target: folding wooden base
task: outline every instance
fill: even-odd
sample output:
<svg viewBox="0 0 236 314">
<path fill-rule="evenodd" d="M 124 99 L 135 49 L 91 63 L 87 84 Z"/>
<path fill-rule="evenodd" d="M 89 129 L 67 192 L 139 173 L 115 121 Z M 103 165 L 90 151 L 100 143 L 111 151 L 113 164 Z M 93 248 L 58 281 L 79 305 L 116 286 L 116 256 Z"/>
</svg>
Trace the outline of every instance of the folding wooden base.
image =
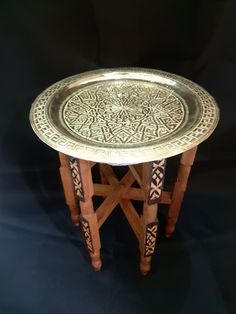
<svg viewBox="0 0 236 314">
<path fill-rule="evenodd" d="M 92 178 L 91 169 L 95 163 L 89 161 L 81 160 L 59 153 L 61 163 L 60 172 L 67 204 L 70 208 L 72 220 L 76 226 L 80 225 L 84 236 L 86 245 L 91 258 L 92 267 L 96 270 L 100 270 L 102 264 L 100 257 L 100 245 L 99 229 L 117 205 L 120 205 L 131 227 L 139 242 L 140 256 L 140 270 L 143 275 L 147 274 L 151 267 L 151 261 L 155 248 L 158 229 L 158 221 L 157 217 L 158 203 L 170 204 L 168 214 L 166 228 L 166 236 L 169 237 L 174 232 L 185 190 L 187 186 L 187 182 L 196 152 L 196 148 L 183 153 L 181 157 L 176 182 L 172 193 L 163 191 L 163 185 L 165 172 L 166 160 L 155 161 L 146 163 L 128 166 L 128 170 L 121 180 L 118 180 L 111 166 L 106 164 L 99 164 L 101 184 L 94 184 Z M 136 200 L 143 201 L 143 212 L 140 217 L 132 204 L 131 200 Z M 104 197 L 103 203 L 94 211 L 92 199 L 93 195 Z M 138 188 L 131 187 L 136 180 L 139 186 Z"/>
</svg>

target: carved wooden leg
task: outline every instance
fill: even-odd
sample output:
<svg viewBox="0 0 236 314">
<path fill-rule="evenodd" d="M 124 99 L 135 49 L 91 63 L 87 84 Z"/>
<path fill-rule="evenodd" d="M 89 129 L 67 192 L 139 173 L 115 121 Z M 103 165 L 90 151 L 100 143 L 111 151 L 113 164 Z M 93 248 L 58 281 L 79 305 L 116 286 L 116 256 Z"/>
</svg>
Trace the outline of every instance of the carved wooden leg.
<svg viewBox="0 0 236 314">
<path fill-rule="evenodd" d="M 166 229 L 165 234 L 166 232 L 166 237 L 170 237 L 173 233 L 175 230 L 175 226 L 178 219 L 179 214 L 184 195 L 185 192 L 187 187 L 188 179 L 195 157 L 197 149 L 197 147 L 195 147 L 183 153 L 181 157 L 177 175 L 177 179 L 173 190 L 171 203 L 168 212 L 167 222 Z"/>
<path fill-rule="evenodd" d="M 150 271 L 151 265 L 151 260 L 155 249 L 158 227 L 157 213 L 158 207 L 158 202 L 160 201 L 163 185 L 165 169 L 165 159 L 160 161 L 149 162 L 143 164 L 142 185 L 145 192 L 145 200 L 143 206 L 143 214 L 141 218 L 142 232 L 140 239 L 140 253 L 141 251 L 140 268 L 141 274 L 146 275 Z"/>
<path fill-rule="evenodd" d="M 81 217 L 81 225 L 88 251 L 90 255 L 92 265 L 95 270 L 100 270 L 102 264 L 100 257 L 100 240 L 98 222 L 96 213 L 94 212 L 92 199 L 93 193 L 94 195 L 93 188 L 93 184 L 91 170 L 91 165 L 89 161 L 83 160 L 79 160 L 79 165 L 80 171 L 83 190 L 83 197 L 80 201 Z"/>
<path fill-rule="evenodd" d="M 78 199 L 78 195 L 76 195 L 76 189 L 75 191 L 74 181 L 78 179 L 76 179 L 76 175 L 74 172 L 74 176 L 73 178 L 73 173 L 71 169 L 71 164 L 70 157 L 62 153 L 59 153 L 60 162 L 61 162 L 60 172 L 66 203 L 68 206 L 70 210 L 72 222 L 77 226 L 79 225 L 79 212 Z"/>
</svg>

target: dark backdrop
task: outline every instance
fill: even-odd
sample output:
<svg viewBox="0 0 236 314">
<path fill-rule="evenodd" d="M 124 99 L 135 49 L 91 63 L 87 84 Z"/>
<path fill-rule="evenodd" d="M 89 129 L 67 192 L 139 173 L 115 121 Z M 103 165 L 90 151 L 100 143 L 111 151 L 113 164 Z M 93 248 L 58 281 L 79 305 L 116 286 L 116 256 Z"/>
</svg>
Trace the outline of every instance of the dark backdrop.
<svg viewBox="0 0 236 314">
<path fill-rule="evenodd" d="M 0 58 L 1 62 L 0 143 L 0 314 L 123 313 L 144 313 L 203 314 L 236 313 L 236 200 L 235 196 L 236 160 L 235 85 L 236 65 L 236 1 L 210 0 L 164 0 L 137 0 L 43 1 L 9 0 L 1 2 L 1 41 Z M 154 257 L 152 273 L 144 278 L 138 274 L 138 253 L 137 244 L 129 227 L 119 210 L 115 211 L 101 230 L 103 267 L 101 273 L 96 273 L 90 268 L 80 232 L 72 226 L 64 201 L 58 173 L 57 153 L 40 142 L 30 128 L 28 115 L 32 101 L 47 86 L 62 78 L 91 69 L 118 66 L 139 66 L 161 69 L 182 75 L 202 85 L 217 99 L 221 112 L 221 120 L 214 134 L 200 146 L 175 235 L 167 241 L 163 235 L 165 208 L 161 209 L 159 215 L 161 223 L 158 250 Z"/>
</svg>

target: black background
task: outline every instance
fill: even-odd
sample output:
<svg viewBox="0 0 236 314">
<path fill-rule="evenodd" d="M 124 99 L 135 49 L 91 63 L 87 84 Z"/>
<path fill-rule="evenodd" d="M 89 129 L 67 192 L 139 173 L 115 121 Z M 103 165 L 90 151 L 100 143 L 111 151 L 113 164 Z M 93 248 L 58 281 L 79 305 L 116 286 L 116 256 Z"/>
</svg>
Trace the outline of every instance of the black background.
<svg viewBox="0 0 236 314">
<path fill-rule="evenodd" d="M 162 313 L 201 314 L 236 313 L 236 200 L 235 196 L 236 162 L 235 84 L 236 68 L 236 1 L 144 0 L 39 1 L 10 1 L 1 1 L 1 59 L 0 175 L 0 314 L 109 313 Z M 175 235 L 167 241 L 163 235 L 165 209 L 160 208 L 161 227 L 157 252 L 154 257 L 152 271 L 148 277 L 140 277 L 138 270 L 138 251 L 135 239 L 120 211 L 115 211 L 101 230 L 103 267 L 100 273 L 96 273 L 91 269 L 79 230 L 73 227 L 63 197 L 58 170 L 59 165 L 56 152 L 40 142 L 31 129 L 28 118 L 31 103 L 40 92 L 59 79 L 88 70 L 120 66 L 140 66 L 165 70 L 182 75 L 200 84 L 214 96 L 221 110 L 221 120 L 214 134 L 200 146 L 191 177 Z"/>
</svg>

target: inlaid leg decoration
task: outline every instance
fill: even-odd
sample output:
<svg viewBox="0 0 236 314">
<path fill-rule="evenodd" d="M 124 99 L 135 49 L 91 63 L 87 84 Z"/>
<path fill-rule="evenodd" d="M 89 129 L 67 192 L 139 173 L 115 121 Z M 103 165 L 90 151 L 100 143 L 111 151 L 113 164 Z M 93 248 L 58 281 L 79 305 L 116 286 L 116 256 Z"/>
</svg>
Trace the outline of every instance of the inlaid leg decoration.
<svg viewBox="0 0 236 314">
<path fill-rule="evenodd" d="M 188 179 L 195 157 L 197 149 L 197 147 L 195 147 L 183 153 L 182 154 L 178 170 L 177 179 L 173 190 L 171 203 L 169 208 L 168 213 L 166 228 L 166 237 L 170 237 L 173 233 L 175 231 L 175 227 L 179 214 L 184 195 L 185 192 L 187 187 Z"/>
<path fill-rule="evenodd" d="M 73 157 L 68 156 L 72 177 L 74 185 L 74 190 L 77 197 L 80 201 L 83 201 L 84 199 L 84 191 L 81 177 L 81 173 L 80 169 L 79 160 Z"/>
<path fill-rule="evenodd" d="M 155 250 L 156 240 L 157 239 L 158 223 L 157 216 L 158 204 L 161 198 L 164 180 L 165 170 L 165 166 L 166 162 L 164 159 L 159 161 L 151 162 L 143 164 L 143 174 L 142 176 L 143 186 L 145 190 L 145 198 L 143 206 L 143 214 L 141 218 L 142 229 L 142 233 L 140 239 L 140 253 L 141 251 L 140 268 L 141 274 L 146 275 L 150 271 L 151 265 L 152 256 Z"/>
<path fill-rule="evenodd" d="M 85 240 L 86 245 L 91 258 L 91 262 L 94 269 L 98 271 L 101 267 L 102 263 L 100 257 L 100 240 L 98 222 L 96 213 L 94 212 L 93 205 L 92 197 L 94 193 L 93 190 L 93 184 L 91 170 L 91 162 L 83 160 L 78 160 L 81 180 L 81 185 L 83 192 L 80 202 L 81 216 L 80 215 L 81 221 L 81 225 Z"/>
<path fill-rule="evenodd" d="M 72 222 L 77 226 L 79 225 L 79 208 L 78 204 L 79 204 L 78 200 L 78 196 L 75 190 L 75 185 L 77 188 L 78 184 L 79 183 L 74 184 L 77 179 L 73 177 L 73 172 L 71 172 L 71 162 L 69 156 L 66 155 L 62 153 L 59 153 L 60 163 L 61 161 L 60 173 L 64 192 L 66 203 L 68 206 L 70 210 Z"/>
<path fill-rule="evenodd" d="M 93 254 L 94 253 L 94 249 L 92 241 L 92 237 L 90 228 L 89 223 L 86 219 L 81 216 L 81 228 L 84 235 L 86 245 L 89 252 Z"/>
<path fill-rule="evenodd" d="M 149 182 L 147 182 L 148 188 L 148 204 L 154 204 L 159 202 L 160 200 L 163 188 L 164 179 L 165 173 L 166 159 L 162 159 L 164 160 L 156 161 L 152 162 L 151 169 L 151 177 L 149 173 L 149 177 L 150 176 Z"/>
<path fill-rule="evenodd" d="M 158 227 L 158 221 L 154 222 L 153 222 L 146 225 L 146 234 L 145 245 L 145 249 L 144 256 L 147 257 L 152 255 L 153 253 L 154 255 L 156 241 L 157 237 Z"/>
</svg>

